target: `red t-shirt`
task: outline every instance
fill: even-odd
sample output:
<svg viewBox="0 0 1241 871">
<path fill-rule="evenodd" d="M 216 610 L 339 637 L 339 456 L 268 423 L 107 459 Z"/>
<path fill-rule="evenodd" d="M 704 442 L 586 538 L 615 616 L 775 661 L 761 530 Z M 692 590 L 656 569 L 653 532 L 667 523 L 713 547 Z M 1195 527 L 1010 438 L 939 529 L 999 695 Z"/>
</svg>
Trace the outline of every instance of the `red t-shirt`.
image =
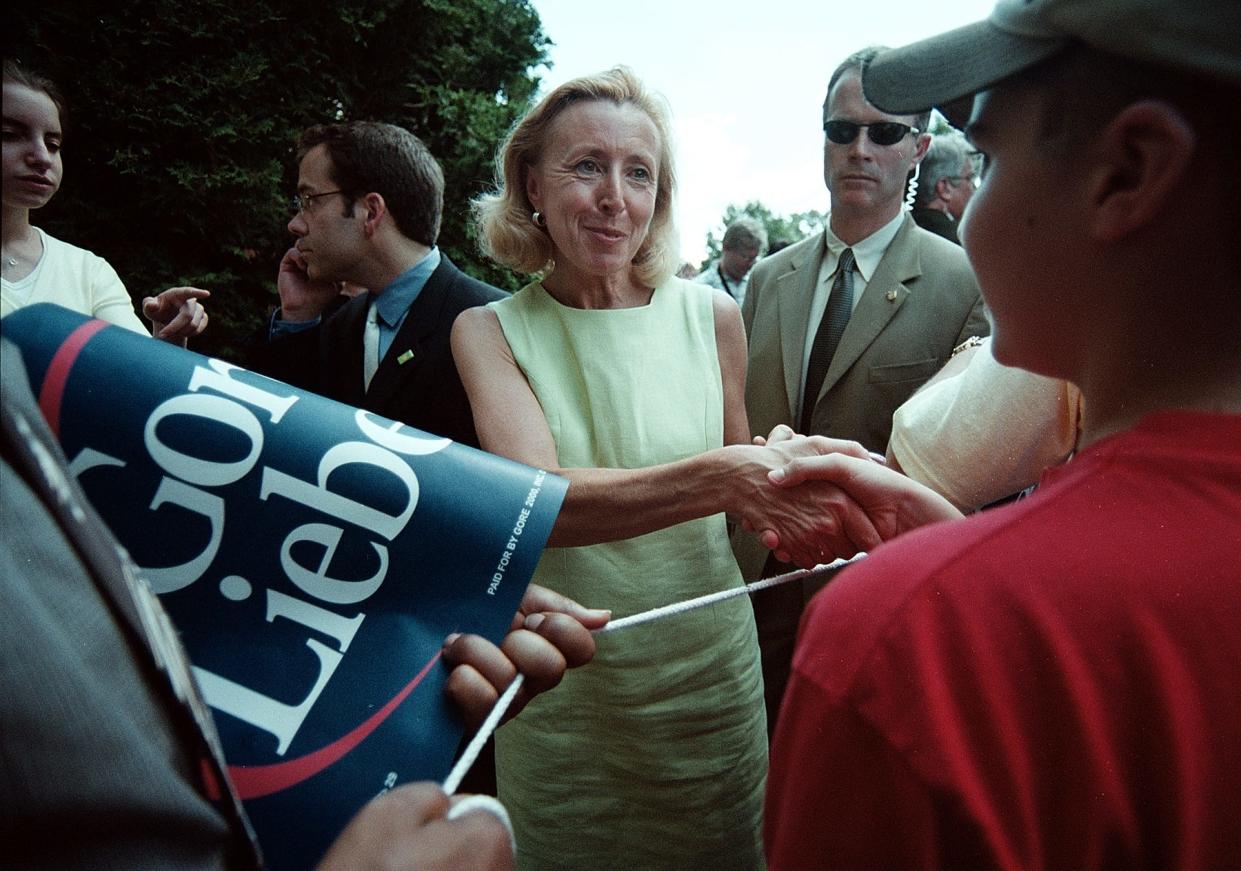
<svg viewBox="0 0 1241 871">
<path fill-rule="evenodd" d="M 1066 465 L 1049 471 L 1035 495 L 1014 505 L 909 533 L 846 572 L 812 601 L 803 620 L 791 679 L 774 740 L 764 833 L 771 868 L 1220 868 L 1241 866 L 1241 559 L 1241 415 L 1165 412 L 1146 417 L 1135 429 L 1094 444 Z"/>
</svg>

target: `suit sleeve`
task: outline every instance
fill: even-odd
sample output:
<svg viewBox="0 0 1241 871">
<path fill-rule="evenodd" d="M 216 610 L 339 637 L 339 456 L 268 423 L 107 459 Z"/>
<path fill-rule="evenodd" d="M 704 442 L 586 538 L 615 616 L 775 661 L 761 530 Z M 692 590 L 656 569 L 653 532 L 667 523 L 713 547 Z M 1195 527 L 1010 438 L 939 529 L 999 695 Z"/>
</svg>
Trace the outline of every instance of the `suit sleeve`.
<svg viewBox="0 0 1241 871">
<path fill-rule="evenodd" d="M 319 365 L 323 326 L 319 324 L 308 329 L 271 338 L 266 324 L 252 336 L 246 357 L 246 366 L 254 371 L 305 390 L 322 393 L 322 380 Z"/>
<path fill-rule="evenodd" d="M 767 271 L 757 264 L 751 272 L 746 292 L 741 309 L 744 327 L 747 337 L 751 335 L 754 316 L 757 306 L 757 299 L 761 292 L 761 288 L 767 277 Z"/>
<path fill-rule="evenodd" d="M 968 317 L 956 340 L 956 345 L 973 336 L 984 337 L 990 335 L 990 325 L 988 312 L 984 301 L 980 295 L 977 295 Z"/>
</svg>

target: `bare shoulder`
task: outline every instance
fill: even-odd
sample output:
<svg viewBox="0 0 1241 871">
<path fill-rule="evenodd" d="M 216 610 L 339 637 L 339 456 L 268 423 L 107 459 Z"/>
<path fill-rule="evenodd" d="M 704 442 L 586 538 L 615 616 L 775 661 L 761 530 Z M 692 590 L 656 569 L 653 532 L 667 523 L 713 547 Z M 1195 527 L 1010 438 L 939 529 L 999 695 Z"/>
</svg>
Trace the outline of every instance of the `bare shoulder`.
<svg viewBox="0 0 1241 871">
<path fill-rule="evenodd" d="M 481 305 L 463 310 L 457 317 L 454 323 L 454 332 L 460 330 L 472 334 L 478 331 L 484 331 L 490 328 L 499 329 L 499 319 L 489 306 Z"/>
<path fill-rule="evenodd" d="M 459 314 L 453 323 L 451 339 L 454 355 L 459 359 L 487 355 L 498 350 L 508 351 L 508 346 L 499 319 L 494 311 L 488 306 L 477 306 L 466 309 Z"/>
<path fill-rule="evenodd" d="M 740 307 L 734 298 L 725 291 L 712 288 L 711 301 L 713 311 L 717 324 L 723 319 L 728 319 L 739 317 Z"/>
<path fill-rule="evenodd" d="M 722 290 L 714 290 L 711 299 L 717 350 L 724 359 L 734 358 L 739 361 L 743 369 L 747 352 L 746 329 L 743 320 L 741 308 L 731 296 Z"/>
</svg>

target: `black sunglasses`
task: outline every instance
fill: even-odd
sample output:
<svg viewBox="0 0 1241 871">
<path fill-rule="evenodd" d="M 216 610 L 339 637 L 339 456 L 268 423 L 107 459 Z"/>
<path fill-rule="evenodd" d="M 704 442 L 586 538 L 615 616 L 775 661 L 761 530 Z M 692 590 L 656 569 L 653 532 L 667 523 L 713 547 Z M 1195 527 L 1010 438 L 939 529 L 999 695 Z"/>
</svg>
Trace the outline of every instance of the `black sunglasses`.
<svg viewBox="0 0 1241 871">
<path fill-rule="evenodd" d="M 844 145 L 852 143 L 857 137 L 862 129 L 866 129 L 869 140 L 876 145 L 891 146 L 902 140 L 908 134 L 921 132 L 917 128 L 897 122 L 878 122 L 870 124 L 860 124 L 845 120 L 829 120 L 824 123 L 824 130 L 828 139 L 834 143 Z"/>
</svg>

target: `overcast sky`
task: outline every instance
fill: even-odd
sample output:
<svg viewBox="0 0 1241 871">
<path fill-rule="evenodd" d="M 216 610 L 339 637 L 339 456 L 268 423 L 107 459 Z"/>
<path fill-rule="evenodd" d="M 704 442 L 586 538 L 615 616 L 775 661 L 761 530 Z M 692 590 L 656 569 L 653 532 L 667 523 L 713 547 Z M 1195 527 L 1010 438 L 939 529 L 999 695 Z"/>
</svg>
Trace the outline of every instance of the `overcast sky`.
<svg viewBox="0 0 1241 871">
<path fill-rule="evenodd" d="M 828 208 L 828 196 L 822 180 L 821 106 L 829 74 L 850 52 L 872 44 L 899 45 L 986 17 L 994 0 L 770 0 L 754 2 L 687 0 L 621 0 L 615 3 L 593 3 L 588 0 L 531 0 L 554 44 L 550 51 L 553 68 L 539 70 L 548 89 L 579 75 L 596 72 L 620 63 L 628 65 L 653 89 L 667 97 L 673 115 L 679 180 L 678 212 L 683 258 L 697 264 L 704 256 L 707 231 L 717 229 L 726 205 L 758 199 L 779 215 Z"/>
</svg>

